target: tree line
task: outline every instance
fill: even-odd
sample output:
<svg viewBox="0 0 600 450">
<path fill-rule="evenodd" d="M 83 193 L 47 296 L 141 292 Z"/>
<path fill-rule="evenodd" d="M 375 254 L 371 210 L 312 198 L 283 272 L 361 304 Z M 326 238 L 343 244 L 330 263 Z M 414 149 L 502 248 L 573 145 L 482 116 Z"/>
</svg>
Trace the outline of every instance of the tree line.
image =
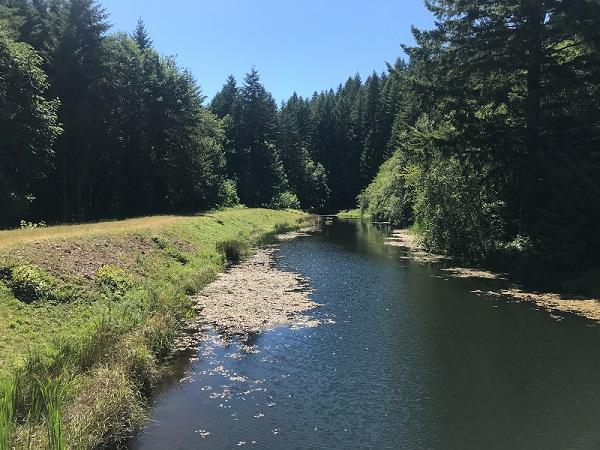
<svg viewBox="0 0 600 450">
<path fill-rule="evenodd" d="M 272 97 L 261 84 L 256 70 L 251 70 L 240 87 L 234 77 L 230 76 L 210 104 L 210 110 L 224 121 L 226 138 L 225 147 L 229 178 L 236 180 L 242 202 L 249 205 L 262 205 L 278 191 L 296 198 L 302 209 L 331 212 L 355 206 L 357 196 L 375 175 L 380 165 L 391 154 L 388 143 L 400 99 L 398 78 L 374 73 L 363 82 L 357 74 L 336 88 L 315 94 L 307 99 L 295 93 L 278 107 Z M 401 68 L 404 62 L 400 61 L 396 64 Z"/>
<path fill-rule="evenodd" d="M 389 153 L 387 147 L 397 101 L 396 79 L 374 73 L 364 83 L 357 74 L 335 90 L 315 94 L 309 100 L 295 95 L 278 106 L 253 68 L 239 85 L 232 76 L 208 106 L 193 75 L 177 66 L 175 59 L 159 55 L 142 21 L 131 34 L 110 33 L 107 13 L 95 0 L 0 0 L 0 120 L 3 132 L 0 136 L 0 226 L 15 226 L 20 220 L 57 222 L 78 221 L 159 213 L 197 211 L 241 202 L 247 206 L 291 207 L 317 211 L 333 211 L 354 206 L 358 193 L 367 185 Z"/>
<path fill-rule="evenodd" d="M 141 21 L 132 35 L 121 33 L 108 35 L 107 13 L 93 0 L 0 0 L 0 121 L 3 131 L 0 137 L 0 223 L 5 226 L 13 226 L 24 218 L 52 221 L 79 221 L 99 218 L 131 216 L 157 212 L 198 210 L 229 201 L 224 185 L 225 164 L 222 142 L 224 137 L 220 122 L 202 106 L 204 98 L 191 74 L 179 68 L 173 59 L 158 55 Z"/>
<path fill-rule="evenodd" d="M 391 74 L 401 80 L 402 101 L 394 122 L 390 145 L 394 152 L 371 184 L 359 197 L 360 206 L 378 220 L 389 220 L 400 225 L 413 225 L 428 247 L 472 261 L 491 262 L 507 268 L 552 275 L 597 266 L 600 245 L 600 2 L 585 0 L 505 0 L 501 2 L 472 0 L 428 0 L 427 5 L 436 17 L 436 27 L 431 30 L 413 30 L 416 45 L 405 47 L 409 62 Z"/>
<path fill-rule="evenodd" d="M 337 87 L 305 98 L 295 94 L 278 106 L 253 68 L 240 83 L 231 76 L 207 106 L 196 80 L 172 59 L 158 54 L 141 20 L 133 34 L 109 33 L 106 13 L 94 0 L 0 0 L 0 223 L 8 227 L 22 220 L 70 221 L 166 212 L 196 211 L 240 202 L 248 206 L 291 207 L 328 213 L 358 205 L 374 219 L 416 228 L 428 247 L 471 261 L 508 261 L 516 265 L 565 268 L 590 267 L 600 249 L 600 4 L 594 0 L 426 0 L 437 21 L 433 30 L 413 30 L 415 45 L 403 47 L 408 57 L 389 65 L 385 73 L 351 77 Z"/>
</svg>

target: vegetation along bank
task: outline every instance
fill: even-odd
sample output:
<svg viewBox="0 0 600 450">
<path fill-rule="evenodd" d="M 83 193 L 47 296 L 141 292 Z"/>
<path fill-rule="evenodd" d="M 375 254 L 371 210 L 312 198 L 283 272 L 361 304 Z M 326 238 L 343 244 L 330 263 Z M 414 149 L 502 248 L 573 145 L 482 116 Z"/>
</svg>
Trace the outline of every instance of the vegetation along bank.
<svg viewBox="0 0 600 450">
<path fill-rule="evenodd" d="M 245 258 L 253 244 L 258 244 L 281 231 L 298 227 L 309 216 L 295 211 L 237 208 L 194 216 L 160 216 L 95 224 L 3 231 L 0 235 L 0 448 L 69 448 L 88 449 L 116 445 L 130 438 L 146 419 L 145 404 L 182 330 L 194 315 L 192 295 L 214 280 L 227 263 Z"/>
</svg>

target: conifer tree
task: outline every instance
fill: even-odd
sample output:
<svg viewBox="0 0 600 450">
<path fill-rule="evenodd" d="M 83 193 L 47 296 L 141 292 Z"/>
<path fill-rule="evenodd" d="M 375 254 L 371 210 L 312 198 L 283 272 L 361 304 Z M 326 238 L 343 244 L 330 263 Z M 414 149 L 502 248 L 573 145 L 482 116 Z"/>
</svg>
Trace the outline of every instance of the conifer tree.
<svg viewBox="0 0 600 450">
<path fill-rule="evenodd" d="M 153 43 L 148 33 L 143 20 L 139 18 L 135 29 L 133 33 L 132 32 L 132 37 L 140 49 L 144 50 L 148 48 L 151 48 Z"/>
</svg>

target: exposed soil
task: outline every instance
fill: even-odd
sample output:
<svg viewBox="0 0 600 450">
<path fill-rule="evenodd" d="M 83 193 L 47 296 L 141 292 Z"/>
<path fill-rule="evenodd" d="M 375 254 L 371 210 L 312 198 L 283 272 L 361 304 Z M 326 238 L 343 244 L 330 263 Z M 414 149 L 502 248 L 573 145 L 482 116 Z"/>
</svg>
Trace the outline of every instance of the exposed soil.
<svg viewBox="0 0 600 450">
<path fill-rule="evenodd" d="M 77 241 L 71 240 L 42 240 L 28 243 L 23 246 L 14 248 L 4 254 L 16 260 L 34 264 L 57 276 L 66 277 L 80 277 L 90 281 L 94 279 L 96 271 L 101 267 L 107 265 L 114 265 L 133 271 L 138 264 L 137 260 L 138 256 L 147 256 L 161 252 L 160 248 L 150 237 L 139 234 L 132 234 L 123 236 L 104 236 L 88 237 L 84 240 Z M 181 251 L 193 251 L 195 247 L 180 238 L 168 237 L 171 245 Z"/>
</svg>

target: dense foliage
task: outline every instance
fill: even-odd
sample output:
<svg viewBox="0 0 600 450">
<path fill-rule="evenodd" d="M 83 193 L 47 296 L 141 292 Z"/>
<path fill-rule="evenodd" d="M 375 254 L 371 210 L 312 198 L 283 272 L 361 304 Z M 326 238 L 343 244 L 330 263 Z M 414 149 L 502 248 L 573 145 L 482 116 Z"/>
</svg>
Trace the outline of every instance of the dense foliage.
<svg viewBox="0 0 600 450">
<path fill-rule="evenodd" d="M 473 260 L 514 261 L 515 257 L 556 269 L 590 267 L 600 250 L 600 18 L 600 3 L 593 1 L 508 0 L 504 2 L 438 0 L 426 2 L 437 18 L 437 27 L 430 31 L 414 30 L 416 46 L 404 48 L 410 57 L 407 67 L 398 71 L 404 94 L 395 122 L 391 145 L 396 154 L 382 168 L 374 183 L 360 195 L 361 206 L 375 216 L 405 225 L 415 223 L 426 244 L 432 248 Z"/>
<path fill-rule="evenodd" d="M 159 212 L 196 211 L 236 201 L 236 193 L 225 180 L 224 132 L 222 123 L 203 106 L 204 98 L 191 74 L 178 68 L 173 59 L 160 56 L 152 47 L 152 42 L 141 21 L 131 36 L 120 34 L 108 35 L 107 14 L 94 0 L 0 0 L 0 51 L 2 60 L 0 66 L 0 119 L 2 123 L 0 180 L 1 226 L 15 226 L 22 219 L 56 221 L 87 220 L 97 218 L 130 216 Z"/>
<path fill-rule="evenodd" d="M 254 69 L 246 77 L 240 88 L 232 75 L 228 78 L 222 89 L 211 102 L 210 109 L 227 123 L 227 146 L 228 176 L 237 181 L 241 201 L 249 205 L 276 205 L 279 193 L 295 193 L 302 208 L 319 211 L 333 211 L 354 206 L 358 194 L 376 174 L 378 168 L 388 155 L 387 144 L 400 99 L 397 79 L 374 73 L 363 83 L 358 75 L 350 78 L 335 91 L 331 90 L 315 94 L 308 100 L 294 93 L 278 110 L 271 96 L 260 83 L 258 75 Z"/>
<path fill-rule="evenodd" d="M 362 80 L 357 74 L 336 88 L 304 98 L 295 94 L 278 106 L 253 68 L 239 84 L 231 75 L 207 108 L 192 74 L 178 68 L 173 59 L 158 55 L 141 19 L 132 34 L 108 34 L 107 15 L 94 0 L 0 0 L 0 120 L 4 129 L 0 140 L 0 225 L 15 226 L 20 220 L 53 222 L 202 209 L 241 202 L 249 206 L 290 207 L 325 212 L 351 208 L 358 202 L 374 219 L 415 226 L 428 246 L 469 260 L 520 260 L 561 267 L 587 267 L 600 250 L 600 52 L 600 4 L 589 0 L 508 0 L 501 2 L 466 0 L 428 0 L 427 5 L 437 18 L 434 30 L 414 30 L 416 45 L 404 48 L 408 58 Z"/>
</svg>

